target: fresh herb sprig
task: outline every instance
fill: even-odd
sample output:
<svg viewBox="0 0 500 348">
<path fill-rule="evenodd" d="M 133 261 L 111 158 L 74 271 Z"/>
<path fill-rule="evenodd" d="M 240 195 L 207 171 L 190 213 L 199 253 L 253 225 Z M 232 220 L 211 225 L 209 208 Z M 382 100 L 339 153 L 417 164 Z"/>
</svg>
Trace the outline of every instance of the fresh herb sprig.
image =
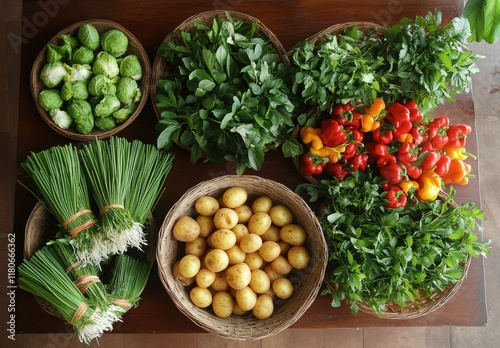
<svg viewBox="0 0 500 348">
<path fill-rule="evenodd" d="M 458 17 L 447 23 L 442 23 L 441 13 L 437 11 L 423 16 L 412 18 L 402 18 L 399 23 L 385 26 L 385 31 L 378 28 L 360 30 L 356 25 L 347 28 L 340 32 L 325 36 L 314 42 L 304 41 L 296 45 L 289 53 L 293 58 L 293 92 L 302 98 L 305 104 L 310 107 L 316 107 L 321 111 L 331 111 L 336 104 L 370 105 L 379 96 L 388 104 L 413 100 L 421 107 L 421 113 L 426 114 L 447 101 L 453 101 L 453 96 L 458 93 L 468 92 L 472 75 L 479 71 L 475 64 L 480 57 L 467 50 L 467 41 L 471 34 L 467 19 Z"/>
<path fill-rule="evenodd" d="M 161 133 L 158 138 L 158 148 L 169 148 L 174 142 L 190 149 L 193 164 L 204 154 L 209 161 L 219 163 L 225 160 L 236 161 L 238 174 L 243 173 L 247 167 L 258 170 L 262 167 L 265 151 L 276 149 L 285 143 L 283 150 L 286 156 L 294 155 L 298 150 L 290 136 L 294 126 L 294 104 L 291 99 L 289 69 L 271 42 L 260 30 L 257 22 L 250 23 L 244 20 L 234 20 L 226 13 L 227 19 L 216 17 L 210 27 L 195 22 L 193 30 L 178 30 L 174 40 L 162 43 L 156 54 L 165 58 L 170 70 L 166 79 L 156 81 L 158 105 L 162 112 L 157 128 Z"/>
<path fill-rule="evenodd" d="M 464 266 L 469 255 L 475 257 L 489 253 L 488 241 L 479 241 L 477 232 L 482 232 L 482 227 L 479 221 L 484 219 L 483 212 L 473 203 L 465 203 L 455 206 L 450 203 L 456 193 L 451 187 L 448 199 L 422 202 L 416 200 L 404 208 L 386 209 L 387 201 L 380 188 L 383 179 L 358 171 L 340 183 L 336 180 L 322 180 L 318 185 L 304 184 L 298 187 L 298 191 L 307 190 L 311 201 L 324 200 L 320 221 L 330 250 L 327 273 L 328 282 L 335 285 L 327 287 L 323 293 L 332 295 L 332 306 L 338 307 L 343 299 L 350 303 L 352 312 L 357 314 L 359 301 L 366 303 L 377 313 L 383 311 L 387 302 L 394 302 L 403 307 L 409 301 L 415 301 L 421 296 L 429 296 L 434 292 L 442 291 L 446 286 L 458 282 L 464 275 Z"/>
</svg>

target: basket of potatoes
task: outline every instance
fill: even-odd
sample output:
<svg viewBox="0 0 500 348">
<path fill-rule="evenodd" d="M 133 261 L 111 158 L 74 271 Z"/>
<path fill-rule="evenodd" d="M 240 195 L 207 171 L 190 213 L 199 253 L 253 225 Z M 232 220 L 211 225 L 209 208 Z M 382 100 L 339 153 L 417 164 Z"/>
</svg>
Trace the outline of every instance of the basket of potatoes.
<svg viewBox="0 0 500 348">
<path fill-rule="evenodd" d="M 268 337 L 284 330 L 297 321 L 310 306 L 316 297 L 323 281 L 327 259 L 327 246 L 317 218 L 302 198 L 281 183 L 251 175 L 226 175 L 202 182 L 189 189 L 172 207 L 165 218 L 159 232 L 157 255 L 159 276 L 165 288 L 179 310 L 200 327 L 219 336 L 239 340 L 254 340 Z"/>
</svg>

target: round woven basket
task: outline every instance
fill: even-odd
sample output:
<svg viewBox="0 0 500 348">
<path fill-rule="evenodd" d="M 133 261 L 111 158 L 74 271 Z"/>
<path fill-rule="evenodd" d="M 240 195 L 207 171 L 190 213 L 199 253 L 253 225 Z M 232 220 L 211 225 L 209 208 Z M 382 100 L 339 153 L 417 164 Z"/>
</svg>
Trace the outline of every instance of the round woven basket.
<svg viewBox="0 0 500 348">
<path fill-rule="evenodd" d="M 25 232 L 23 256 L 27 260 L 48 241 L 53 239 L 58 230 L 58 225 L 56 220 L 45 206 L 41 203 L 37 202 L 29 216 L 25 228 Z M 156 246 L 158 230 L 152 215 L 151 214 L 145 227 L 147 232 L 148 244 L 146 253 L 134 250 L 130 250 L 130 254 L 136 257 L 141 257 L 151 264 L 155 263 L 156 257 Z M 40 307 L 48 313 L 61 319 L 63 319 L 61 315 L 46 301 L 38 296 L 34 296 L 35 300 Z"/>
<path fill-rule="evenodd" d="M 437 291 L 428 296 L 421 289 L 416 289 L 421 297 L 417 299 L 414 302 L 410 301 L 406 302 L 405 306 L 401 306 L 397 303 L 389 302 L 385 303 L 385 309 L 379 313 L 375 312 L 366 302 L 360 301 L 356 301 L 360 311 L 364 312 L 376 317 L 385 319 L 406 320 L 420 317 L 430 313 L 440 308 L 444 305 L 457 293 L 465 278 L 471 262 L 471 256 L 469 255 L 466 261 L 463 265 L 464 273 L 461 279 L 457 282 L 446 287 L 440 292 Z M 325 277 L 325 284 L 331 288 L 336 288 L 342 284 L 335 284 Z M 444 201 L 448 199 L 448 194 L 441 190 L 438 198 Z M 448 203 L 457 207 L 456 201 L 452 200 Z"/>
<path fill-rule="evenodd" d="M 259 177 L 248 175 L 241 176 L 227 175 L 202 182 L 188 190 L 172 207 L 166 216 L 159 232 L 157 255 L 159 277 L 178 309 L 196 324 L 207 331 L 225 338 L 240 340 L 252 340 L 261 339 L 281 332 L 297 321 L 313 302 L 316 297 L 324 278 L 327 259 L 327 246 L 319 223 L 313 212 L 299 196 L 285 186 L 277 182 Z M 178 242 L 173 238 L 172 229 L 178 218 L 185 215 L 196 216 L 194 205 L 197 198 L 205 195 L 220 197 L 225 190 L 234 186 L 244 187 L 248 193 L 248 200 L 252 200 L 261 195 L 268 195 L 275 204 L 279 202 L 289 208 L 293 213 L 297 223 L 301 224 L 307 233 L 306 247 L 312 256 L 309 266 L 303 270 L 294 270 L 289 278 L 294 286 L 294 294 L 288 299 L 275 302 L 275 311 L 269 319 L 259 320 L 251 314 L 240 316 L 233 315 L 224 319 L 217 317 L 211 309 L 203 309 L 195 306 L 191 301 L 189 295 L 190 287 L 185 287 L 173 276 L 172 269 L 174 264 L 182 254 L 183 244 Z"/>
<path fill-rule="evenodd" d="M 386 30 L 383 26 L 369 22 L 346 22 L 333 25 L 307 38 L 307 41 L 317 44 L 328 41 L 328 35 L 341 35 L 348 28 L 355 26 L 361 31 L 366 34 L 373 33 L 378 36 Z M 309 182 L 316 185 L 320 179 L 324 177 L 320 175 L 316 176 L 308 176 L 303 174 L 300 170 L 300 156 L 295 156 L 291 158 L 294 166 L 299 173 Z M 300 132 L 301 125 L 296 125 L 292 133 L 292 137 L 301 143 L 299 132 Z M 316 113 L 316 108 L 312 108 L 308 113 L 308 117 L 310 117 Z"/>
<path fill-rule="evenodd" d="M 188 31 L 196 30 L 193 25 L 196 22 L 203 25 L 211 26 L 214 18 L 216 17 L 227 18 L 226 13 L 229 13 L 234 20 L 243 20 L 251 23 L 255 22 L 259 23 L 259 28 L 265 37 L 267 37 L 283 60 L 283 62 L 289 65 L 289 60 L 286 55 L 286 51 L 281 43 L 272 31 L 267 28 L 262 22 L 256 18 L 246 14 L 234 11 L 213 10 L 196 14 L 188 18 L 180 24 L 171 32 L 165 37 L 164 42 L 179 40 L 178 32 L 179 30 Z M 171 68 L 164 58 L 160 56 L 156 56 L 152 66 L 151 93 L 151 98 L 156 115 L 158 119 L 161 119 L 161 109 L 157 107 L 158 101 L 156 97 L 157 93 L 157 89 L 156 80 L 165 79 L 169 74 Z"/>
<path fill-rule="evenodd" d="M 37 109 L 43 120 L 54 130 L 67 138 L 84 141 L 99 138 L 103 139 L 116 134 L 132 123 L 138 116 L 148 100 L 151 74 L 151 67 L 148 55 L 139 41 L 131 32 L 119 24 L 111 21 L 94 19 L 82 21 L 75 23 L 56 34 L 49 42 L 55 44 L 59 41 L 59 37 L 63 34 L 76 34 L 79 27 L 85 24 L 92 24 L 100 34 L 112 29 L 117 29 L 123 32 L 129 39 L 128 49 L 125 55 L 132 54 L 137 56 L 142 66 L 142 76 L 138 83 L 142 95 L 135 111 L 126 121 L 110 130 L 104 131 L 96 129 L 86 135 L 78 133 L 69 129 L 62 129 L 54 123 L 47 111 L 40 106 L 38 102 L 38 96 L 41 91 L 46 88 L 39 76 L 42 69 L 46 63 L 47 45 L 40 51 L 35 60 L 31 72 L 30 81 L 31 93 Z"/>
</svg>

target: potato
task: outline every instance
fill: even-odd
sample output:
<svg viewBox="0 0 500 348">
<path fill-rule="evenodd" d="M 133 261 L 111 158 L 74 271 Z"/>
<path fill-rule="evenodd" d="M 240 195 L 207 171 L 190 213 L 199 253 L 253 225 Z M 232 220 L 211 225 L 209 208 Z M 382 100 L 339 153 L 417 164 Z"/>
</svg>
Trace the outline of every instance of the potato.
<svg viewBox="0 0 500 348">
<path fill-rule="evenodd" d="M 183 276 L 180 272 L 180 260 L 176 262 L 175 261 L 172 272 L 175 279 L 176 279 L 184 286 L 188 286 L 194 283 L 195 279 L 195 277 L 187 278 Z"/>
<path fill-rule="evenodd" d="M 310 260 L 310 255 L 308 251 L 305 247 L 301 246 L 295 246 L 291 248 L 290 249 L 287 254 L 287 258 L 290 264 L 296 269 L 304 269 L 308 267 Z"/>
<path fill-rule="evenodd" d="M 271 264 L 269 264 L 265 266 L 263 270 L 269 278 L 271 283 L 275 280 L 280 277 L 282 277 L 282 275 L 276 272 L 272 269 Z"/>
<path fill-rule="evenodd" d="M 242 224 L 246 224 L 252 215 L 253 213 L 251 209 L 248 205 L 244 204 L 234 208 L 234 209 L 238 215 L 238 223 Z"/>
<path fill-rule="evenodd" d="M 251 272 L 251 279 L 249 285 L 252 290 L 257 293 L 265 293 L 270 287 L 270 280 L 266 273 L 262 270 L 260 269 L 256 269 Z"/>
<path fill-rule="evenodd" d="M 303 227 L 297 224 L 289 224 L 282 227 L 280 231 L 280 239 L 294 246 L 298 246 L 301 245 L 305 242 L 306 238 L 306 233 Z"/>
<path fill-rule="evenodd" d="M 190 298 L 194 305 L 201 308 L 205 308 L 209 306 L 212 302 L 212 294 L 207 288 L 195 287 L 190 291 Z"/>
<path fill-rule="evenodd" d="M 292 246 L 292 245 L 288 243 L 281 240 L 280 240 L 277 242 L 280 247 L 281 251 L 281 255 L 282 255 L 286 256 L 289 250 Z"/>
<path fill-rule="evenodd" d="M 236 296 L 235 294 L 236 301 L 238 305 L 242 310 L 247 311 L 252 310 L 256 303 L 257 299 L 257 294 L 248 286 L 236 291 Z"/>
<path fill-rule="evenodd" d="M 264 242 L 265 241 L 271 241 L 278 242 L 280 239 L 280 229 L 279 227 L 275 225 L 271 225 L 267 231 L 262 235 L 261 236 Z"/>
<path fill-rule="evenodd" d="M 227 292 L 217 292 L 213 297 L 212 304 L 212 308 L 215 314 L 220 318 L 227 318 L 232 314 L 234 305 L 233 297 Z"/>
<path fill-rule="evenodd" d="M 243 288 L 247 286 L 250 282 L 251 278 L 251 271 L 248 265 L 244 263 L 240 263 L 235 265 L 228 268 L 225 273 L 226 275 L 226 279 L 230 287 L 238 290 Z"/>
<path fill-rule="evenodd" d="M 252 310 L 252 311 L 256 318 L 261 319 L 265 319 L 269 318 L 272 314 L 274 310 L 274 307 L 273 300 L 269 295 L 263 294 L 257 298 L 255 305 Z"/>
<path fill-rule="evenodd" d="M 262 243 L 262 238 L 258 235 L 253 233 L 249 233 L 248 235 L 243 236 L 239 243 L 240 247 L 244 252 L 249 253 L 256 251 L 261 247 Z"/>
<path fill-rule="evenodd" d="M 216 275 L 215 279 L 211 286 L 212 289 L 217 292 L 224 291 L 228 291 L 230 287 L 226 279 L 225 274 L 224 272 L 217 272 Z"/>
<path fill-rule="evenodd" d="M 239 243 L 242 237 L 245 235 L 249 234 L 249 232 L 247 226 L 241 223 L 239 223 L 231 229 L 235 234 L 237 243 Z"/>
<path fill-rule="evenodd" d="M 196 222 L 199 224 L 200 228 L 200 236 L 205 238 L 212 233 L 212 232 L 215 228 L 214 222 L 212 217 L 205 216 L 201 215 L 197 215 Z"/>
<path fill-rule="evenodd" d="M 229 264 L 232 265 L 245 262 L 246 256 L 247 254 L 238 246 L 240 245 L 235 244 L 234 246 L 227 250 L 226 251 L 227 254 L 229 258 Z"/>
<path fill-rule="evenodd" d="M 195 202 L 195 210 L 200 214 L 204 216 L 213 216 L 219 208 L 219 203 L 217 199 L 213 197 L 207 196 L 203 196 L 198 198 Z"/>
<path fill-rule="evenodd" d="M 236 212 L 232 209 L 230 208 L 221 208 L 215 213 L 214 218 L 214 223 L 216 228 L 219 229 L 232 229 L 238 222 L 238 216 Z"/>
<path fill-rule="evenodd" d="M 285 275 L 289 273 L 293 270 L 293 268 L 287 258 L 282 255 L 280 255 L 270 263 L 272 269 L 277 273 L 283 275 Z"/>
<path fill-rule="evenodd" d="M 281 250 L 281 249 L 278 243 L 273 241 L 264 241 L 262 245 L 258 250 L 259 255 L 267 262 L 271 262 L 279 256 L 280 256 Z"/>
<path fill-rule="evenodd" d="M 258 235 L 262 235 L 268 230 L 272 223 L 271 217 L 266 213 L 264 212 L 257 212 L 251 216 L 249 221 L 248 222 L 248 229 L 250 233 L 254 233 Z"/>
<path fill-rule="evenodd" d="M 233 310 L 232 314 L 239 316 L 243 315 L 247 313 L 247 311 L 242 309 L 238 304 L 239 303 L 235 302 L 233 304 Z"/>
<path fill-rule="evenodd" d="M 293 222 L 293 213 L 285 206 L 281 204 L 277 204 L 272 207 L 269 213 L 270 216 L 272 220 L 272 223 L 276 225 L 277 226 L 282 227 Z"/>
<path fill-rule="evenodd" d="M 189 216 L 181 216 L 173 226 L 173 235 L 176 240 L 183 242 L 190 242 L 196 239 L 200 234 L 200 227 L 198 223 L 194 219 Z"/>
<path fill-rule="evenodd" d="M 267 196 L 260 196 L 254 200 L 251 206 L 252 211 L 254 214 L 258 212 L 262 212 L 269 213 L 273 205 L 273 202 L 271 198 Z"/>
<path fill-rule="evenodd" d="M 223 271 L 228 266 L 229 262 L 229 258 L 227 254 L 224 250 L 218 249 L 211 249 L 205 256 L 204 263 L 207 268 L 215 273 Z"/>
<path fill-rule="evenodd" d="M 247 191 L 242 187 L 232 187 L 228 189 L 223 193 L 222 199 L 224 206 L 230 208 L 234 208 L 238 207 L 242 205 L 246 202 L 248 195 L 247 196 Z"/>
<path fill-rule="evenodd" d="M 257 251 L 253 251 L 255 252 L 247 253 L 244 262 L 248 265 L 251 270 L 260 269 L 262 266 L 264 261 Z"/>
<path fill-rule="evenodd" d="M 186 255 L 180 260 L 179 265 L 179 271 L 183 277 L 187 278 L 191 278 L 196 276 L 196 275 L 200 269 L 200 267 L 201 263 L 199 258 L 193 255 Z"/>
<path fill-rule="evenodd" d="M 276 296 L 282 299 L 286 299 L 290 298 L 293 293 L 294 289 L 292 284 L 289 279 L 282 277 L 280 277 L 273 281 L 272 286 L 273 291 Z"/>
<path fill-rule="evenodd" d="M 205 268 L 199 270 L 195 277 L 196 283 L 199 287 L 203 288 L 207 288 L 211 286 L 215 280 L 216 278 L 216 273 L 209 270 L 209 269 Z"/>
<path fill-rule="evenodd" d="M 236 244 L 236 235 L 231 230 L 227 229 L 219 229 L 210 235 L 210 239 L 211 247 L 218 249 L 227 250 L 229 249 Z"/>
<path fill-rule="evenodd" d="M 194 240 L 195 241 L 187 242 L 185 245 L 185 254 L 188 255 L 194 255 L 201 259 L 203 255 L 204 255 L 207 249 L 207 241 L 204 237 L 199 237 Z"/>
</svg>

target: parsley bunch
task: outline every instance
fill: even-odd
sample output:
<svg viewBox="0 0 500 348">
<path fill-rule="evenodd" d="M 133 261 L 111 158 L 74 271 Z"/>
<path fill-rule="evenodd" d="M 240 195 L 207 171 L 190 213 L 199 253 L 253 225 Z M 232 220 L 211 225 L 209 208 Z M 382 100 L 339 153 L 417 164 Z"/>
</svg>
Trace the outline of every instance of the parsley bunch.
<svg viewBox="0 0 500 348">
<path fill-rule="evenodd" d="M 322 293 L 332 295 L 332 306 L 338 307 L 343 299 L 351 304 L 351 311 L 355 314 L 358 310 L 357 302 L 362 301 L 371 307 L 377 313 L 384 311 L 386 303 L 390 301 L 404 307 L 408 301 L 415 301 L 421 296 L 429 296 L 433 293 L 442 291 L 446 286 L 458 282 L 464 275 L 464 265 L 469 255 L 476 257 L 489 253 L 488 241 L 484 242 L 478 241 L 477 231 L 483 231 L 479 221 L 484 219 L 482 211 L 478 209 L 474 203 L 466 203 L 456 206 L 450 203 L 455 193 L 452 187 L 447 200 L 422 201 L 415 200 L 404 208 L 386 209 L 387 202 L 384 192 L 379 189 L 384 179 L 358 171 L 341 182 L 334 180 L 322 180 L 318 185 L 306 184 L 299 186 L 298 190 L 307 189 L 312 201 L 324 199 L 320 222 L 329 246 L 329 259 L 326 277 L 329 283 L 337 285 L 328 287 Z"/>
<path fill-rule="evenodd" d="M 283 62 L 279 53 L 259 28 L 258 22 L 249 23 L 243 20 L 234 20 L 226 13 L 227 20 L 217 16 L 210 27 L 195 22 L 193 30 L 179 30 L 176 34 L 176 39 L 163 43 L 156 54 L 165 58 L 171 69 L 166 79 L 156 81 L 159 91 L 157 95 L 158 105 L 162 112 L 157 128 L 161 132 L 158 138 L 158 148 L 168 148 L 174 142 L 191 149 L 191 163 L 195 162 L 204 154 L 208 160 L 218 163 L 226 160 L 238 162 L 237 173 L 241 174 L 248 168 L 259 170 L 263 164 L 265 151 L 282 146 L 286 157 L 296 154 L 299 148 L 291 138 L 294 122 L 294 104 L 291 99 L 289 67 Z"/>
<path fill-rule="evenodd" d="M 289 53 L 293 58 L 293 92 L 302 98 L 305 105 L 331 112 L 336 104 L 371 105 L 376 97 L 381 97 L 387 104 L 412 100 L 421 106 L 421 111 L 426 114 L 446 101 L 452 101 L 455 94 L 469 91 L 472 74 L 479 72 L 474 62 L 481 57 L 467 50 L 467 40 L 471 34 L 469 23 L 465 18 L 458 17 L 447 23 L 442 23 L 441 13 L 437 11 L 414 19 L 402 18 L 399 23 L 385 26 L 385 31 L 376 28 L 369 30 L 361 30 L 355 25 L 347 28 L 341 32 L 328 34 L 314 42 L 304 41 L 296 45 Z"/>
</svg>

